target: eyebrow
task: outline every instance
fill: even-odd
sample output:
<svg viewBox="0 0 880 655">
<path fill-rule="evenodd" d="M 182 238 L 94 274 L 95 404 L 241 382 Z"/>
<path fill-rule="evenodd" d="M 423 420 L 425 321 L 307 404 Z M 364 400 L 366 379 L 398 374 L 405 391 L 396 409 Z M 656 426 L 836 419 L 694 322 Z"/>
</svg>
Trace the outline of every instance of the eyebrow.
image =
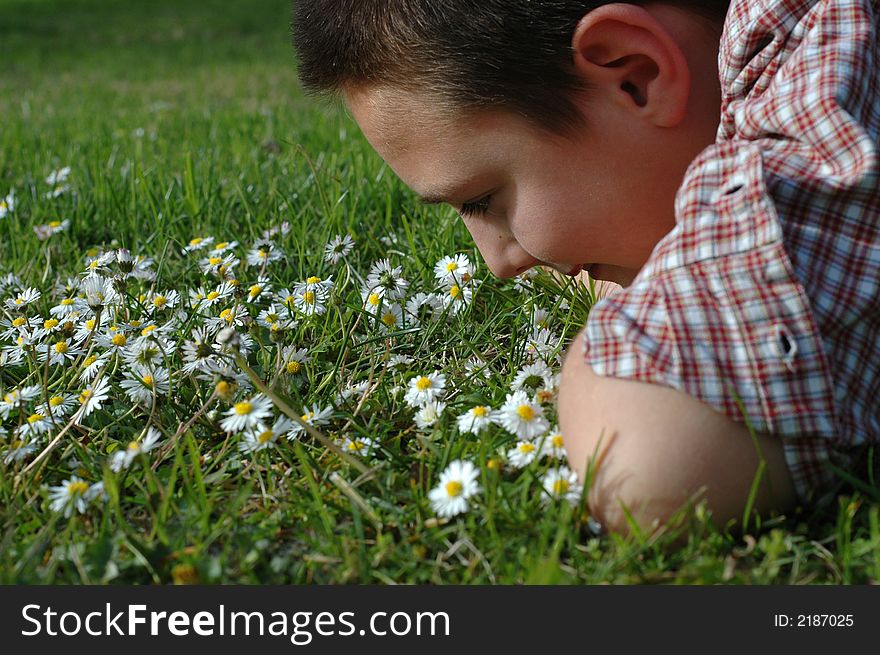
<svg viewBox="0 0 880 655">
<path fill-rule="evenodd" d="M 430 205 L 442 204 L 448 202 L 446 199 L 441 196 L 431 194 L 433 195 L 420 196 L 419 200 L 421 204 Z"/>
</svg>

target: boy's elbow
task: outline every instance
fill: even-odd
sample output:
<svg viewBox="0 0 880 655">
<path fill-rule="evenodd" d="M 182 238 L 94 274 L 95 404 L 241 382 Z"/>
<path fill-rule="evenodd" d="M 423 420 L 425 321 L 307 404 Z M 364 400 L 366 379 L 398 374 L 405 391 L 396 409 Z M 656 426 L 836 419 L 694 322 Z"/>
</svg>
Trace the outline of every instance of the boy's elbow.
<svg viewBox="0 0 880 655">
<path fill-rule="evenodd" d="M 789 510 L 795 503 L 794 487 L 785 462 L 781 439 L 760 433 L 753 440 L 747 429 L 689 395 L 664 386 L 596 375 L 582 357 L 580 333 L 564 360 L 559 397 L 559 422 L 571 466 L 590 487 L 587 498 L 592 515 L 608 530 L 626 534 L 630 532 L 628 512 L 641 530 L 649 533 L 668 522 L 682 509 L 705 498 L 713 520 L 720 527 L 732 519 L 741 519 L 761 461 L 766 462 L 753 507 L 760 513 Z M 591 480 L 585 480 L 589 468 Z"/>
</svg>

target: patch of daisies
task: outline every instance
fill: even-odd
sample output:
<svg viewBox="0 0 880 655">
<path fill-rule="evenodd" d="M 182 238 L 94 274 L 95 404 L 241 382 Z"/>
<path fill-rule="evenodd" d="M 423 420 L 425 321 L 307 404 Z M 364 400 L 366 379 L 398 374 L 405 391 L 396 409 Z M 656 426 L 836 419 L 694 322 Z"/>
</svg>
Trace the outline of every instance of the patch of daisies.
<svg viewBox="0 0 880 655">
<path fill-rule="evenodd" d="M 290 229 L 283 223 L 249 245 L 197 235 L 180 251 L 180 262 L 165 262 L 166 279 L 159 279 L 154 258 L 119 248 L 90 251 L 77 275 L 57 280 L 49 289 L 30 286 L 13 274 L 0 275 L 0 367 L 0 463 L 10 474 L 38 467 L 60 451 L 69 474 L 46 488 L 49 508 L 68 517 L 105 498 L 101 480 L 89 480 L 89 472 L 107 469 L 122 476 L 134 464 L 159 467 L 182 435 L 192 428 L 224 445 L 209 456 L 228 458 L 230 471 L 249 462 L 272 463 L 273 452 L 315 428 L 330 436 L 343 451 L 367 460 L 388 457 L 388 446 L 359 423 L 359 409 L 370 396 L 386 398 L 387 417 L 397 417 L 404 408 L 409 426 L 401 432 L 425 439 L 461 438 L 474 443 L 486 439 L 507 444 L 484 461 L 456 459 L 441 471 L 427 499 L 438 518 L 454 517 L 479 502 L 481 467 L 517 472 L 532 466 L 542 473 L 539 493 L 545 502 L 580 502 L 582 487 L 566 465 L 561 435 L 551 419 L 558 386 L 560 339 L 552 330 L 553 315 L 529 302 L 525 335 L 517 344 L 525 362 L 517 371 L 484 357 L 472 357 L 461 365 L 443 353 L 432 354 L 419 346 L 419 335 L 467 319 L 482 286 L 467 255 L 444 256 L 434 267 L 433 284 L 415 286 L 406 278 L 402 265 L 388 258 L 375 261 L 363 275 L 348 261 L 355 244 L 350 235 L 337 236 L 324 246 L 323 270 L 302 280 L 289 277 L 288 255 L 280 244 Z M 321 339 L 339 344 L 343 330 L 351 343 L 381 343 L 371 359 L 338 371 L 338 352 Z M 297 415 L 286 415 L 243 369 L 252 369 L 275 394 L 298 401 Z M 198 273 L 199 282 L 187 288 L 174 288 L 176 267 Z M 64 193 L 68 170 L 52 173 L 50 193 Z M 495 404 L 466 402 L 476 388 L 484 398 L 499 390 Z M 532 297 L 531 273 L 516 279 L 514 287 Z M 313 382 L 333 372 L 341 376 L 332 391 Z M 6 218 L 16 208 L 13 191 L 0 207 Z M 36 232 L 41 240 L 59 232 Z M 338 332 L 323 337 L 329 324 Z M 345 284 L 333 281 L 344 272 Z"/>
</svg>

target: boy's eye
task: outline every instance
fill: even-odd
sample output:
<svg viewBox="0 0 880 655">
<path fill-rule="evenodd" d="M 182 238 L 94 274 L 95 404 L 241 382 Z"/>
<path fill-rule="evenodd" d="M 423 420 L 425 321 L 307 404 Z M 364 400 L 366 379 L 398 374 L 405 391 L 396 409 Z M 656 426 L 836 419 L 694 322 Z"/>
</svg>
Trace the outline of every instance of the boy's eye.
<svg viewBox="0 0 880 655">
<path fill-rule="evenodd" d="M 491 195 L 488 195 L 480 199 L 472 202 L 462 204 L 459 210 L 459 214 L 463 217 L 485 214 L 488 210 L 491 199 Z"/>
</svg>

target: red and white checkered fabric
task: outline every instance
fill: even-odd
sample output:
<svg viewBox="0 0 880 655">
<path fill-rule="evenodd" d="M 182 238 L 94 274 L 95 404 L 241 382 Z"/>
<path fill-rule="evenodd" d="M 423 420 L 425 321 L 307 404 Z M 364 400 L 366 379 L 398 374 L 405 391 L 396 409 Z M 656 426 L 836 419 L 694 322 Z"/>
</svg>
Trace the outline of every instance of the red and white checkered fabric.
<svg viewBox="0 0 880 655">
<path fill-rule="evenodd" d="M 783 438 L 787 460 L 801 501 L 829 491 L 838 478 L 826 463 L 846 467 L 856 448 L 880 439 L 880 93 L 880 0 L 732 0 L 718 51 L 722 102 L 717 140 L 690 164 L 676 198 L 676 227 L 659 242 L 632 285 L 593 306 L 585 329 L 585 359 L 597 374 L 661 384 L 686 392 L 734 420 Z"/>
</svg>

